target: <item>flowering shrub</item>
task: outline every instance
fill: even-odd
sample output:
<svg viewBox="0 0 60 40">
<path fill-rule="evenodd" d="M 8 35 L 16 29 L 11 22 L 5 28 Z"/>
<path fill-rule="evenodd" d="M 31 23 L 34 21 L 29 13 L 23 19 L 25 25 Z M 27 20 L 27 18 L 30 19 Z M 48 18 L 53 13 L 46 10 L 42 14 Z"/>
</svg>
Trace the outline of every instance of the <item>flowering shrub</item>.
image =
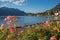
<svg viewBox="0 0 60 40">
<path fill-rule="evenodd" d="M 60 21 L 48 21 L 38 24 L 30 26 L 25 27 L 24 31 L 23 29 L 17 32 L 15 31 L 18 29 L 15 29 L 19 26 L 17 24 L 13 24 L 13 22 L 15 22 L 17 17 L 15 16 L 8 16 L 3 20 L 5 20 L 8 26 L 7 29 L 4 25 L 3 23 L 0 27 L 0 40 L 60 40 Z"/>
</svg>

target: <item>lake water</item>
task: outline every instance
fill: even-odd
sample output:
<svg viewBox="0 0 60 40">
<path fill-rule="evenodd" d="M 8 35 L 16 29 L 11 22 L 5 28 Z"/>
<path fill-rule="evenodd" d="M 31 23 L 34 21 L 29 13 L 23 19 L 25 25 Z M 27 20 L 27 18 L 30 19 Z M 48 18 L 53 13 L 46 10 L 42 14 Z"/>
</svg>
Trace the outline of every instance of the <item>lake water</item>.
<svg viewBox="0 0 60 40">
<path fill-rule="evenodd" d="M 30 25 L 42 22 L 46 21 L 55 20 L 60 19 L 57 17 L 50 17 L 40 16 L 36 17 L 38 16 L 17 16 L 17 21 L 15 23 L 19 24 L 18 25 L 23 27 L 27 25 Z M 1 16 L 0 19 L 0 26 L 2 23 L 6 25 L 6 22 L 4 20 L 5 17 Z"/>
</svg>

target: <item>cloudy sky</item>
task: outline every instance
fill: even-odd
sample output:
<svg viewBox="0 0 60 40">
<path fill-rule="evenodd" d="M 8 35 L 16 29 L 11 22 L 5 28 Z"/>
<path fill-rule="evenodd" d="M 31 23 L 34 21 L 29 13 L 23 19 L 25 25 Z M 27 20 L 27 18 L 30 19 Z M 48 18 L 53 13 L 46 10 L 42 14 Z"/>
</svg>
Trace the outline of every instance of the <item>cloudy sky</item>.
<svg viewBox="0 0 60 40">
<path fill-rule="evenodd" d="M 0 7 L 5 7 L 14 8 L 18 8 L 16 9 L 22 10 L 28 13 L 31 12 L 31 13 L 42 12 L 46 10 L 48 10 L 52 8 L 58 4 L 59 2 L 60 4 L 60 0 L 0 0 Z"/>
</svg>

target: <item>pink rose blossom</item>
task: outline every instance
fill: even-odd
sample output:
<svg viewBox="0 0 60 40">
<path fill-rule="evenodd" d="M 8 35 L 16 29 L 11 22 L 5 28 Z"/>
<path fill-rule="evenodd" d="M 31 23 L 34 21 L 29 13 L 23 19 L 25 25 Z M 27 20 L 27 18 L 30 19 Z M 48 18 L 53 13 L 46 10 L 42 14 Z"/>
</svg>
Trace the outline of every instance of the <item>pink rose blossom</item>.
<svg viewBox="0 0 60 40">
<path fill-rule="evenodd" d="M 7 16 L 7 20 L 8 22 L 11 18 L 11 16 Z"/>
<path fill-rule="evenodd" d="M 8 30 L 12 33 L 13 33 L 16 31 L 12 28 Z"/>
<path fill-rule="evenodd" d="M 10 29 L 13 27 L 9 26 L 6 28 Z"/>
<path fill-rule="evenodd" d="M 1 27 L 1 29 L 4 29 L 4 24 L 2 24 Z"/>
<path fill-rule="evenodd" d="M 47 21 L 46 20 L 45 25 L 50 27 L 50 23 Z"/>
<path fill-rule="evenodd" d="M 58 39 L 54 36 L 50 37 L 50 40 L 56 40 Z"/>
</svg>

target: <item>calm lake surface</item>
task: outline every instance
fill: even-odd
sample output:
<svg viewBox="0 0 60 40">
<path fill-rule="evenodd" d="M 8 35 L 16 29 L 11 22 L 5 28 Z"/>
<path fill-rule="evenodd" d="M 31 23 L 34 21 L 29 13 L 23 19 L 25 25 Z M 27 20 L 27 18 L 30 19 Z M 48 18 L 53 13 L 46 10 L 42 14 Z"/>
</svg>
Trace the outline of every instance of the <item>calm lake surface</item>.
<svg viewBox="0 0 60 40">
<path fill-rule="evenodd" d="M 50 17 L 40 16 L 36 17 L 38 16 L 17 16 L 17 21 L 15 23 L 19 24 L 18 25 L 23 27 L 27 25 L 30 25 L 42 22 L 47 21 L 54 20 L 58 20 L 60 18 L 58 17 Z M 0 26 L 2 23 L 6 25 L 6 22 L 4 20 L 5 16 L 0 16 Z"/>
</svg>

